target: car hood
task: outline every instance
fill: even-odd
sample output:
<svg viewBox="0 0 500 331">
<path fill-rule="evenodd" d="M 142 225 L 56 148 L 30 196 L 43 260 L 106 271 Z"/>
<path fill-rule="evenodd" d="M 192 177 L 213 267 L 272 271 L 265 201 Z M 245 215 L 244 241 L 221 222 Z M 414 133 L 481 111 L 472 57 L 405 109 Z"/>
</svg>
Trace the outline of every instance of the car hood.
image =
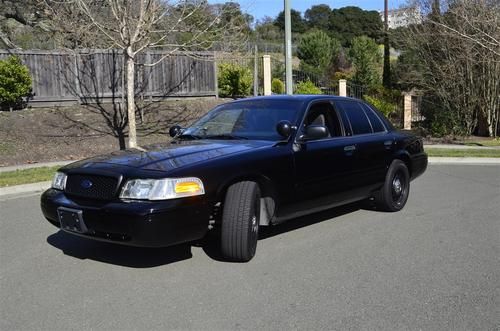
<svg viewBox="0 0 500 331">
<path fill-rule="evenodd" d="M 98 156 L 73 163 L 63 168 L 69 170 L 79 168 L 102 168 L 108 165 L 112 167 L 121 166 L 125 166 L 145 170 L 168 171 L 174 170 L 181 167 L 205 161 L 272 145 L 274 142 L 264 141 L 245 141 L 200 140 L 196 141 L 182 141 L 159 144 L 113 152 L 109 154 Z"/>
</svg>

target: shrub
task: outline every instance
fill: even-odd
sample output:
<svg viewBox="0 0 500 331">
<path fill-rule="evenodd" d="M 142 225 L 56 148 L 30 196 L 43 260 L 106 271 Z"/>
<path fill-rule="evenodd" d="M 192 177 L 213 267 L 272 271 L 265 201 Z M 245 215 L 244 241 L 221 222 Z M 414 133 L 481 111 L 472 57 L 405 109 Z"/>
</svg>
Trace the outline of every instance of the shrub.
<svg viewBox="0 0 500 331">
<path fill-rule="evenodd" d="M 275 94 L 284 94 L 285 90 L 285 86 L 283 82 L 280 79 L 274 78 L 272 80 L 272 92 Z"/>
<path fill-rule="evenodd" d="M 0 105 L 2 109 L 11 109 L 16 106 L 22 104 L 22 98 L 30 94 L 32 81 L 30 76 L 29 69 L 24 65 L 18 57 L 14 56 L 10 56 L 4 60 L 0 60 Z"/>
<path fill-rule="evenodd" d="M 314 84 L 314 83 L 309 80 L 304 81 L 296 83 L 295 92 L 297 94 L 322 94 L 322 93 L 321 89 Z"/>
<path fill-rule="evenodd" d="M 247 96 L 251 94 L 251 88 L 253 84 L 253 80 L 251 71 L 247 68 L 245 68 L 237 64 L 227 63 L 223 63 L 219 65 L 218 86 L 219 84 L 219 96 L 224 97 L 230 97 L 234 98 L 238 97 Z"/>
<path fill-rule="evenodd" d="M 387 117 L 391 117 L 390 116 L 395 110 L 397 106 L 396 104 L 382 97 L 376 97 L 365 95 L 363 98 L 369 103 L 373 105 L 375 107 Z"/>
</svg>

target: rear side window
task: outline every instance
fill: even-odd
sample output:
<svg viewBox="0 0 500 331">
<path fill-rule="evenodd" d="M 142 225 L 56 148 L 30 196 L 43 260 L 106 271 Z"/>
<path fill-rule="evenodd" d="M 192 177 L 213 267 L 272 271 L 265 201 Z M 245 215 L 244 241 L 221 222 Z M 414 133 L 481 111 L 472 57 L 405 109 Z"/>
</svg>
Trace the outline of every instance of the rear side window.
<svg viewBox="0 0 500 331">
<path fill-rule="evenodd" d="M 363 104 L 363 107 L 365 111 L 367 116 L 369 119 L 372 126 L 374 132 L 383 132 L 386 130 L 379 117 L 369 106 Z"/>
<path fill-rule="evenodd" d="M 373 133 L 372 128 L 368 119 L 363 109 L 359 103 L 352 101 L 336 101 L 337 106 L 342 109 L 342 110 L 347 116 L 351 125 L 353 135 L 366 134 Z"/>
</svg>

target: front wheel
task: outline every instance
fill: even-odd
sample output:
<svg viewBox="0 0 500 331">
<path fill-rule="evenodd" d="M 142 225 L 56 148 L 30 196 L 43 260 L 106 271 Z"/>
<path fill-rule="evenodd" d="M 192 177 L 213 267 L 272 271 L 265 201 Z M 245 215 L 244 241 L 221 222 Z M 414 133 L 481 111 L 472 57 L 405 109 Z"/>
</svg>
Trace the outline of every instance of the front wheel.
<svg viewBox="0 0 500 331">
<path fill-rule="evenodd" d="M 238 262 L 246 262 L 252 259 L 256 251 L 258 236 L 260 212 L 260 190 L 257 183 L 249 181 L 244 181 L 233 184 L 229 187 L 226 194 L 223 210 L 221 233 L 221 248 L 223 256 L 230 260 Z"/>
<path fill-rule="evenodd" d="M 394 160 L 391 164 L 386 175 L 384 184 L 376 198 L 377 205 L 380 209 L 391 212 L 396 212 L 401 210 L 405 205 L 409 197 L 410 185 L 410 178 L 408 169 L 405 163 L 400 160 Z"/>
</svg>

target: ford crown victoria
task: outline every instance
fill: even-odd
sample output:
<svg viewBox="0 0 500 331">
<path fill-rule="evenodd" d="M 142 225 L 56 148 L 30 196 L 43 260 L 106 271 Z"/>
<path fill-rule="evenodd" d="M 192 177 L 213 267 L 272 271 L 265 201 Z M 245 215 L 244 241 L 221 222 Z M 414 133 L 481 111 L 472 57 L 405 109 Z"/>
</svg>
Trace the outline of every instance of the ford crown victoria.
<svg viewBox="0 0 500 331">
<path fill-rule="evenodd" d="M 220 105 L 186 129 L 176 126 L 170 129 L 172 142 L 121 151 L 76 162 L 63 167 L 56 173 L 52 185 L 41 197 L 41 208 L 48 221 L 66 232 L 87 238 L 135 246 L 160 247 L 201 239 L 211 230 L 219 234 L 221 252 L 228 260 L 249 261 L 256 252 L 259 226 L 271 226 L 302 215 L 365 199 L 374 199 L 378 208 L 390 212 L 402 210 L 409 196 L 410 181 L 422 174 L 428 165 L 421 138 L 396 130 L 386 118 L 372 106 L 357 99 L 323 96 L 273 96 L 244 99 Z"/>
</svg>

